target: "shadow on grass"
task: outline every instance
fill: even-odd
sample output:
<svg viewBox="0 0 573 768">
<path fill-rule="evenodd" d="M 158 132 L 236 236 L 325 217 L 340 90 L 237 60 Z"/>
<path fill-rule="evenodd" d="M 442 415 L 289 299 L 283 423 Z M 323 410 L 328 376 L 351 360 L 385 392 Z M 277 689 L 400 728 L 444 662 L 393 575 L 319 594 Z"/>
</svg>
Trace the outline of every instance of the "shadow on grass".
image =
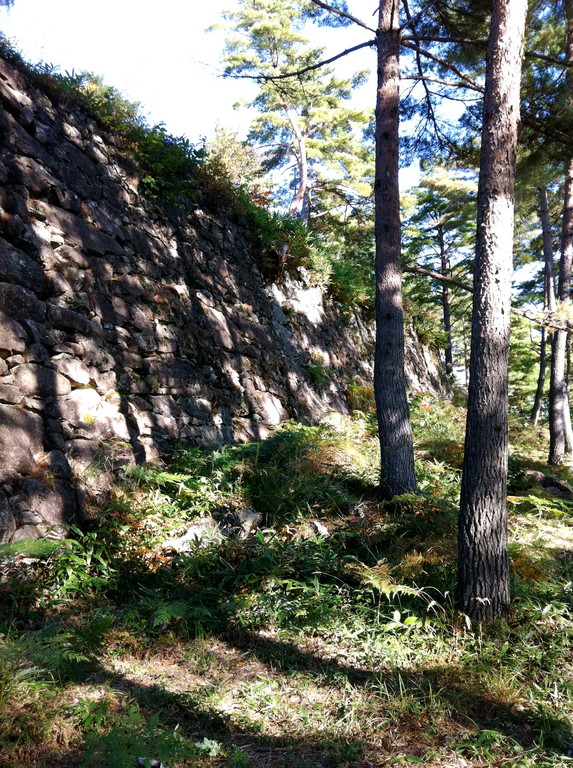
<svg viewBox="0 0 573 768">
<path fill-rule="evenodd" d="M 384 515 L 384 507 L 373 508 L 354 528 L 321 540 L 255 539 L 220 543 L 159 565 L 154 573 L 145 562 L 121 564 L 115 550 L 117 571 L 109 578 L 97 603 L 47 609 L 15 619 L 23 638 L 22 655 L 66 686 L 102 686 L 128 701 L 123 710 L 107 714 L 94 704 L 82 721 L 87 740 L 82 757 L 79 746 L 71 763 L 56 750 L 36 761 L 4 763 L 0 765 L 92 766 L 131 765 L 141 753 L 173 762 L 178 749 L 188 749 L 192 765 L 248 765 L 231 751 L 237 746 L 253 765 L 327 768 L 381 764 L 405 753 L 421 759 L 427 749 L 482 758 L 488 742 L 498 738 L 503 755 L 540 747 L 556 766 L 571 740 L 571 724 L 552 704 L 550 691 L 535 697 L 540 704 L 526 704 L 516 692 L 563 667 L 563 654 L 572 650 L 554 648 L 554 634 L 538 626 L 541 610 L 527 609 L 514 619 L 514 626 L 484 636 L 490 645 L 477 661 L 470 648 L 460 663 L 398 665 L 398 661 L 378 670 L 373 662 L 364 667 L 321 655 L 312 633 L 334 614 L 362 610 L 366 593 L 355 571 L 345 571 L 345 562 L 374 566 L 384 558 L 399 567 L 411 549 L 423 556 L 429 583 L 446 585 L 453 580 L 451 549 L 454 545 L 455 509 L 449 503 L 427 497 L 411 512 L 396 516 Z M 325 730 L 297 725 L 288 730 L 288 718 L 277 715 L 268 728 L 239 708 L 214 705 L 200 681 L 178 692 L 152 682 L 143 682 L 127 672 L 112 671 L 99 659 L 109 631 L 126 627 L 152 651 L 163 629 L 180 637 L 205 634 L 266 668 L 268 676 L 290 681 L 299 673 L 340 698 L 365 699 L 352 729 L 346 730 L 346 713 L 325 716 Z M 294 440 L 287 437 L 265 456 L 243 447 L 206 459 L 217 472 L 240 460 L 255 460 L 263 475 L 272 467 L 286 474 L 284 488 L 301 498 L 307 493 L 306 480 L 299 488 L 284 467 L 294 449 L 298 463 L 316 470 L 303 433 Z M 555 602 L 555 613 L 571 605 L 562 592 L 572 563 L 570 550 L 547 548 L 564 572 L 518 590 L 518 597 L 538 607 Z M 250 597 L 268 597 L 274 588 L 285 608 L 282 625 L 293 631 L 309 631 L 303 647 L 256 630 L 273 623 L 273 604 L 261 603 L 263 614 L 248 633 Z M 487 686 L 487 670 L 513 672 L 511 657 L 507 664 L 495 647 L 505 643 L 530 643 L 531 663 L 515 662 L 519 684 L 507 686 L 508 694 L 496 693 L 498 680 Z M 192 750 L 206 738 L 224 745 L 228 757 L 220 758 Z M 521 621 L 532 628 L 541 657 L 517 625 Z M 305 613 L 300 623 L 289 623 L 298 597 Z M 124 762 L 104 763 L 104 756 L 111 751 L 126 756 Z M 104 723 L 97 730 L 90 725 L 92 715 L 101 715 Z M 370 604 L 359 617 L 365 624 L 373 612 Z M 405 596 L 399 608 L 414 606 L 414 598 Z M 267 490 L 269 499 L 277 489 L 272 477 Z M 428 552 L 437 556 L 436 565 L 429 567 Z M 287 697 L 284 707 L 297 712 L 298 703 L 290 705 Z M 174 732 L 188 740 L 183 747 Z M 344 590 L 345 600 L 338 600 L 339 588 Z M 115 532 L 118 547 L 121 525 Z"/>
<path fill-rule="evenodd" d="M 377 671 L 356 667 L 321 657 L 312 652 L 302 650 L 292 643 L 265 638 L 253 642 L 252 636 L 235 636 L 229 641 L 236 647 L 263 662 L 270 668 L 291 674 L 296 670 L 308 673 L 328 682 L 339 683 L 342 678 L 354 687 L 382 691 L 388 700 L 394 696 L 403 703 L 405 715 L 411 702 L 411 714 L 418 712 L 431 701 L 431 708 L 439 712 L 447 712 L 453 721 L 472 730 L 494 730 L 514 740 L 526 749 L 540 744 L 551 755 L 563 755 L 571 739 L 571 722 L 565 717 L 561 718 L 533 707 L 527 708 L 507 702 L 476 688 L 475 677 L 469 667 L 463 664 L 418 668 L 399 667 L 394 669 Z M 419 733 L 413 732 L 412 736 L 419 739 Z M 550 636 L 545 639 L 550 648 Z"/>
<path fill-rule="evenodd" d="M 160 685 L 138 681 L 133 674 L 112 671 L 96 660 L 78 668 L 68 679 L 83 680 L 89 687 L 104 685 L 111 694 L 123 696 L 122 713 L 117 713 L 96 732 L 86 718 L 86 745 L 76 750 L 72 763 L 62 749 L 43 754 L 38 766 L 129 766 L 139 755 L 162 759 L 165 766 L 181 759 L 184 765 L 281 766 L 296 768 L 331 768 L 367 766 L 375 753 L 380 763 L 402 753 L 421 759 L 426 749 L 439 746 L 445 733 L 452 733 L 466 737 L 457 746 L 458 754 L 466 754 L 473 741 L 479 746 L 484 732 L 489 739 L 507 740 L 525 751 L 541 745 L 547 758 L 560 759 L 570 740 L 570 723 L 565 719 L 533 707 L 521 709 L 477 688 L 470 669 L 462 664 L 417 669 L 403 668 L 376 671 L 326 659 L 311 650 L 303 650 L 292 643 L 235 632 L 222 637 L 224 643 L 266 666 L 270 674 L 291 680 L 298 671 L 318 684 L 336 686 L 352 699 L 353 693 L 370 695 L 369 719 L 386 724 L 382 731 L 354 728 L 351 735 L 342 735 L 335 725 L 320 731 L 310 729 L 304 734 L 277 734 L 274 722 L 268 730 L 236 707 L 225 713 L 211 705 L 201 684 L 183 692 L 169 691 Z M 210 761 L 204 747 L 192 746 L 199 744 L 223 749 L 228 758 Z M 86 712 L 96 718 L 106 716 L 105 708 L 95 706 Z M 0 759 L 0 765 L 18 765 Z M 392 742 L 398 733 L 399 748 Z M 60 669 L 48 670 L 61 675 Z"/>
<path fill-rule="evenodd" d="M 306 649 L 265 635 L 235 631 L 218 633 L 219 641 L 242 657 L 263 664 L 270 678 L 282 680 L 289 691 L 296 687 L 297 672 L 323 690 L 333 690 L 351 702 L 361 696 L 368 706 L 364 721 L 342 735 L 335 718 L 324 730 L 286 732 L 280 711 L 267 728 L 241 708 L 241 698 L 235 706 L 226 707 L 210 704 L 209 681 L 192 683 L 183 691 L 167 690 L 163 685 L 137 680 L 137 673 L 112 670 L 99 660 L 97 651 L 88 662 L 76 662 L 68 657 L 63 665 L 48 647 L 37 646 L 31 659 L 64 686 L 71 683 L 105 687 L 111 694 L 123 697 L 120 711 L 113 716 L 97 706 L 84 712 L 86 746 L 76 752 L 74 766 L 128 766 L 139 754 L 162 759 L 165 765 L 186 755 L 190 765 L 218 765 L 291 766 L 295 768 L 339 768 L 343 766 L 368 767 L 373 754 L 388 760 L 400 753 L 421 759 L 427 749 L 455 748 L 458 754 L 467 755 L 473 744 L 478 750 L 484 737 L 513 745 L 513 754 L 541 746 L 547 758 L 557 760 L 564 755 L 571 738 L 571 723 L 542 706 L 527 706 L 483 690 L 483 673 L 498 662 L 493 644 L 481 660 L 481 667 L 476 670 L 475 660 L 437 666 L 399 666 L 380 669 L 355 666 L 337 658 L 323 658 L 314 648 Z M 219 743 L 229 757 L 222 764 L 219 757 L 214 764 L 206 754 L 192 746 L 206 739 Z M 69 766 L 55 751 L 53 763 L 46 754 L 37 765 Z M 537 645 L 551 650 L 552 635 L 538 632 Z M 98 711 L 103 721 L 97 733 L 89 723 L 92 715 L 97 723 Z M 251 762 L 241 764 L 234 749 L 238 747 Z M 112 762 L 108 754 L 123 755 L 128 762 Z M 106 623 L 104 619 L 100 624 L 103 644 Z M 184 661 L 178 661 L 181 676 L 185 674 Z M 386 725 L 380 726 L 368 729 L 373 721 Z M 221 674 L 231 674 L 228 664 Z M 59 637 L 59 645 L 65 645 L 65 638 Z M 63 625 L 70 617 L 60 616 Z"/>
</svg>

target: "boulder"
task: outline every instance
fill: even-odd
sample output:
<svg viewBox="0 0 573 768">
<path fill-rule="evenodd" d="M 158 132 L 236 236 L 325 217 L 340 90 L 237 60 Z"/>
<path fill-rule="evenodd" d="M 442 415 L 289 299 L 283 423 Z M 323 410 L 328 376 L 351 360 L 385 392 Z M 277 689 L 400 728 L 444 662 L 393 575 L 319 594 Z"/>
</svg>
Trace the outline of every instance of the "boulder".
<svg viewBox="0 0 573 768">
<path fill-rule="evenodd" d="M 7 405 L 0 404 L 0 482 L 8 482 L 17 476 L 31 474 L 36 468 L 36 456 L 43 454 L 43 421 L 40 415 Z"/>
<path fill-rule="evenodd" d="M 23 499 L 31 511 L 37 514 L 44 525 L 60 527 L 72 522 L 75 511 L 75 492 L 73 486 L 67 481 L 60 479 L 48 483 L 35 478 L 30 478 L 24 481 L 22 491 Z"/>
<path fill-rule="evenodd" d="M 24 395 L 29 396 L 37 396 L 41 398 L 45 398 L 56 397 L 68 394 L 71 390 L 70 380 L 53 368 L 35 363 L 26 363 L 18 366 L 14 370 L 14 378 L 15 384 Z"/>
</svg>

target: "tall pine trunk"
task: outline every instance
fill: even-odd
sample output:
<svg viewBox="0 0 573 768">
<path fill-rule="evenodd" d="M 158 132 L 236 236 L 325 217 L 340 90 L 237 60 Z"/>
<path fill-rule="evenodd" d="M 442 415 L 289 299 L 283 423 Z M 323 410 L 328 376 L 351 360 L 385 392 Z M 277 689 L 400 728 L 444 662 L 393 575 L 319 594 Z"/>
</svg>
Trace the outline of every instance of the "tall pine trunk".
<svg viewBox="0 0 573 768">
<path fill-rule="evenodd" d="M 310 195 L 308 171 L 308 160 L 305 136 L 300 127 L 298 121 L 297 116 L 289 106 L 285 103 L 283 109 L 291 127 L 296 143 L 296 152 L 295 152 L 298 175 L 298 181 L 297 188 L 289 207 L 289 215 L 293 218 L 297 217 L 301 203 L 302 207 L 300 217 L 307 225 L 310 217 Z"/>
<path fill-rule="evenodd" d="M 493 0 L 489 43 L 487 54 L 478 201 L 476 249 L 468 409 L 461 496 L 458 542 L 458 601 L 460 609 L 472 619 L 480 621 L 498 618 L 510 601 L 507 541 L 507 455 L 508 369 L 514 210 L 515 163 L 518 131 L 520 82 L 527 0 Z"/>
<path fill-rule="evenodd" d="M 570 423 L 569 404 L 566 376 L 567 342 L 568 331 L 564 330 L 555 330 L 553 334 L 549 409 L 550 444 L 549 463 L 559 464 L 570 451 L 570 443 L 567 432 Z M 571 265 L 573 254 L 573 159 L 567 169 L 562 225 L 561 254 L 559 272 L 558 298 L 564 304 L 570 303 Z"/>
<path fill-rule="evenodd" d="M 571 452 L 570 417 L 566 376 L 567 330 L 556 330 L 553 334 L 549 407 L 550 446 L 549 453 L 549 463 L 558 464 L 562 462 L 566 454 Z M 561 243 L 561 253 L 559 273 L 558 299 L 564 303 L 570 303 L 571 270 L 573 255 L 573 157 L 570 157 L 566 171 Z M 566 50 L 566 59 L 569 64 L 573 64 L 573 0 L 565 0 L 565 9 L 567 29 Z M 566 71 L 570 111 L 573 100 L 573 74 L 568 70 Z"/>
<path fill-rule="evenodd" d="M 541 336 L 539 350 L 539 371 L 534 401 L 529 418 L 532 425 L 536 427 L 538 424 L 542 404 L 545 385 L 547 361 L 547 333 L 544 326 L 541 330 Z"/>
<path fill-rule="evenodd" d="M 400 41 L 398 0 L 381 0 L 379 10 L 379 24 L 377 33 L 378 79 L 376 106 L 375 228 L 376 250 L 376 342 L 374 380 L 382 466 L 381 491 L 388 498 L 407 492 L 415 492 L 417 488 L 414 468 L 413 443 L 409 417 L 404 360 L 404 321 L 402 299 L 402 279 L 399 189 L 398 182 L 399 152 L 399 53 Z"/>
<path fill-rule="evenodd" d="M 441 289 L 442 293 L 441 300 L 444 332 L 446 337 L 445 352 L 445 361 L 446 375 L 451 378 L 454 374 L 453 359 L 452 329 L 451 312 L 451 302 L 449 289 L 447 283 L 444 282 Z M 441 274 L 445 277 L 449 277 L 450 273 L 444 237 L 443 224 L 440 223 L 437 228 L 439 248 L 440 250 L 440 266 Z"/>
<path fill-rule="evenodd" d="M 544 310 L 554 313 L 556 308 L 555 283 L 553 257 L 553 241 L 551 231 L 546 187 L 540 187 L 538 191 L 540 220 L 541 225 L 544 259 Z M 533 425 L 537 426 L 543 400 L 546 374 L 547 354 L 547 332 L 544 326 L 541 332 L 539 372 L 534 402 L 530 416 L 530 420 Z"/>
</svg>

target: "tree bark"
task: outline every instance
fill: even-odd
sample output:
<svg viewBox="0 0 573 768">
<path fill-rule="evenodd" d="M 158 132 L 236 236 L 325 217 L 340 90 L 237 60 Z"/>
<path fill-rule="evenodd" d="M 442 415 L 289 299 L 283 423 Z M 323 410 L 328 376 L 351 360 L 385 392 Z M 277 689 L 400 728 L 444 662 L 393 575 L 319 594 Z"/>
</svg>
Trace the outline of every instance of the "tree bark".
<svg viewBox="0 0 573 768">
<path fill-rule="evenodd" d="M 567 336 L 566 349 L 566 362 L 565 381 L 566 399 L 564 411 L 565 423 L 565 453 L 569 454 L 573 453 L 573 425 L 571 417 L 571 410 L 570 406 L 571 402 L 570 389 L 571 359 L 570 351 L 571 343 L 571 333 L 569 332 Z"/>
<path fill-rule="evenodd" d="M 515 164 L 519 118 L 520 79 L 527 0 L 494 0 L 487 56 L 478 200 L 475 272 L 467 423 L 462 481 L 458 543 L 458 603 L 461 610 L 474 621 L 492 620 L 499 617 L 510 601 L 507 541 L 507 458 L 508 368 L 514 209 Z"/>
<path fill-rule="evenodd" d="M 379 24 L 377 32 L 377 68 L 378 80 L 376 106 L 375 230 L 376 248 L 376 342 L 374 380 L 381 455 L 381 493 L 388 498 L 407 492 L 417 492 L 414 466 L 413 443 L 408 408 L 406 380 L 404 366 L 404 318 L 403 313 L 399 187 L 398 183 L 399 137 L 399 53 L 400 41 L 398 0 L 381 0 L 379 8 Z"/>
<path fill-rule="evenodd" d="M 541 187 L 538 191 L 539 197 L 540 219 L 542 232 L 542 236 L 544 259 L 544 304 L 546 309 L 551 313 L 555 313 L 556 309 L 555 275 L 554 266 L 553 242 L 546 187 Z"/>
<path fill-rule="evenodd" d="M 308 162 L 305 137 L 298 123 L 296 115 L 293 115 L 292 110 L 287 104 L 283 104 L 283 108 L 294 134 L 298 150 L 296 154 L 296 159 L 298 174 L 298 186 L 289 207 L 289 215 L 294 219 L 298 214 L 299 208 L 302 203 L 302 208 L 300 216 L 305 223 L 308 223 L 310 210 Z"/>
<path fill-rule="evenodd" d="M 534 401 L 530 415 L 530 422 L 535 428 L 538 424 L 539 418 L 543 401 L 543 397 L 545 385 L 547 361 L 547 337 L 546 328 L 541 328 L 541 337 L 539 351 L 539 371 Z"/>
<path fill-rule="evenodd" d="M 553 335 L 549 408 L 550 441 L 549 464 L 560 464 L 571 451 L 570 428 L 570 417 L 566 375 L 567 340 L 568 332 L 564 330 L 556 330 Z M 573 158 L 569 163 L 565 187 L 565 198 L 563 214 L 558 296 L 562 304 L 570 304 L 571 267 L 573 256 Z"/>
<path fill-rule="evenodd" d="M 544 310 L 554 313 L 556 306 L 553 251 L 553 243 L 549 213 L 546 187 L 540 187 L 538 191 L 540 219 L 542 234 L 544 261 Z M 547 330 L 542 327 L 540 349 L 539 372 L 534 402 L 530 416 L 530 422 L 537 427 L 542 404 L 546 377 L 547 353 Z"/>
<path fill-rule="evenodd" d="M 570 416 L 565 371 L 566 365 L 567 331 L 557 331 L 553 333 L 549 411 L 550 442 L 549 463 L 558 464 L 562 462 L 566 454 L 571 451 L 570 438 L 567 431 L 570 426 Z M 562 303 L 570 303 L 571 270 L 573 255 L 573 157 L 570 157 L 566 170 L 566 175 L 562 223 L 561 252 L 559 275 L 558 298 Z M 567 28 L 566 51 L 566 62 L 573 64 L 573 0 L 565 0 L 565 11 Z M 569 70 L 566 72 L 570 110 L 573 102 L 573 76 Z"/>
<path fill-rule="evenodd" d="M 446 336 L 445 355 L 445 367 L 447 376 L 452 377 L 454 372 L 453 363 L 452 329 L 451 316 L 451 306 L 450 295 L 447 282 L 442 282 L 442 308 L 444 332 Z M 443 225 L 439 224 L 437 228 L 439 248 L 440 252 L 440 263 L 441 273 L 445 278 L 449 278 L 449 268 L 447 255 L 444 238 Z"/>
</svg>

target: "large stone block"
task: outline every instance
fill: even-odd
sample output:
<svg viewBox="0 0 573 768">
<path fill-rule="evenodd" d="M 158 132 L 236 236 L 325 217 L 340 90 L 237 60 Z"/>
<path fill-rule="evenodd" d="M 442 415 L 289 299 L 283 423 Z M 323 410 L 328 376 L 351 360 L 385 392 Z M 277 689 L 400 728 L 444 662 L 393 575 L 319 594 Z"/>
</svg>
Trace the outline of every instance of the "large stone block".
<svg viewBox="0 0 573 768">
<path fill-rule="evenodd" d="M 164 261 L 169 255 L 168 250 L 159 239 L 137 227 L 133 226 L 128 226 L 124 228 L 125 234 L 134 248 L 139 257 L 151 261 Z"/>
<path fill-rule="evenodd" d="M 43 422 L 40 415 L 7 405 L 0 405 L 0 482 L 8 482 L 16 476 L 30 474 L 36 469 L 36 457 L 42 453 L 44 447 Z"/>
<path fill-rule="evenodd" d="M 93 253 L 99 256 L 103 256 L 107 253 L 118 254 L 123 252 L 123 248 L 118 243 L 116 239 L 98 230 L 82 218 L 60 208 L 44 202 L 38 202 L 38 207 L 44 217 L 53 226 L 57 226 L 66 233 L 66 240 L 70 245 L 84 249 L 88 253 Z"/>
<path fill-rule="evenodd" d="M 45 166 L 29 157 L 22 156 L 17 158 L 14 174 L 16 183 L 22 184 L 35 196 L 41 197 L 47 194 L 51 188 L 57 186 L 58 182 L 54 176 L 48 172 Z"/>
<path fill-rule="evenodd" d="M 224 349 L 231 350 L 239 349 L 242 346 L 241 339 L 235 330 L 221 311 L 208 307 L 206 310 L 209 321 L 210 327 L 216 343 Z"/>
<path fill-rule="evenodd" d="M 8 403 L 16 405 L 22 402 L 24 396 L 18 387 L 4 383 L 0 383 L 0 402 L 4 403 Z"/>
<path fill-rule="evenodd" d="M 139 307 L 132 305 L 130 309 L 130 318 L 131 322 L 139 331 L 148 336 L 153 336 L 154 332 L 153 324 L 145 311 Z M 147 311 L 151 314 L 149 310 Z"/>
<path fill-rule="evenodd" d="M 204 398 L 189 398 L 185 397 L 178 400 L 178 406 L 187 414 L 199 421 L 208 422 L 211 417 L 212 410 L 212 406 L 208 399 Z M 152 402 L 156 399 L 153 397 Z"/>
<path fill-rule="evenodd" d="M 128 442 L 130 438 L 129 430 L 126 421 L 126 417 L 118 411 L 116 407 L 102 401 L 99 407 L 91 418 L 74 423 L 75 431 L 75 436 L 85 438 L 94 439 L 100 441 L 104 440 L 109 441 L 114 440 Z"/>
<path fill-rule="evenodd" d="M 47 327 L 45 324 L 33 321 L 34 320 L 22 320 L 23 324 L 29 332 L 34 342 L 41 344 L 47 347 L 53 347 L 62 343 L 66 335 L 61 331 L 54 328 Z"/>
<path fill-rule="evenodd" d="M 46 303 L 37 298 L 34 292 L 27 288 L 22 286 L 8 283 L 0 283 L 0 306 L 5 314 L 17 321 L 31 320 L 42 323 L 46 317 Z"/>
<path fill-rule="evenodd" d="M 68 461 L 64 453 L 60 450 L 50 450 L 43 458 L 42 465 L 47 468 L 52 475 L 59 478 L 70 480 L 72 477 L 72 472 Z"/>
<path fill-rule="evenodd" d="M 5 144 L 12 149 L 15 153 L 27 156 L 33 158 L 41 163 L 47 168 L 52 169 L 55 164 L 55 160 L 53 156 L 48 153 L 37 140 L 33 137 L 6 111 L 0 112 L 0 123 L 5 132 Z"/>
<path fill-rule="evenodd" d="M 81 269 L 88 269 L 90 266 L 90 259 L 79 249 L 68 245 L 64 245 L 58 248 L 57 253 L 58 258 L 62 260 L 62 262 L 72 262 Z"/>
<path fill-rule="evenodd" d="M 58 412 L 56 415 L 68 421 L 73 424 L 77 424 L 87 421 L 95 420 L 97 411 L 102 399 L 98 392 L 94 389 L 90 388 L 75 389 L 65 397 L 60 399 L 56 407 Z"/>
<path fill-rule="evenodd" d="M 75 511 L 75 489 L 70 483 L 63 480 L 56 480 L 49 484 L 35 478 L 29 478 L 23 484 L 22 493 L 23 499 L 31 511 L 38 515 L 43 523 L 47 526 L 63 526 L 72 522 Z"/>
<path fill-rule="evenodd" d="M 77 331 L 81 334 L 86 335 L 95 335 L 100 336 L 103 332 L 100 326 L 92 322 L 84 315 L 69 309 L 59 306 L 49 306 L 47 317 L 49 323 L 55 327 Z"/>
<path fill-rule="evenodd" d="M 77 438 L 68 441 L 68 456 L 72 470 L 79 479 L 81 486 L 86 482 L 87 474 L 94 475 L 107 474 L 111 470 L 118 471 L 122 466 L 135 464 L 133 447 L 128 442 L 100 442 L 94 439 Z"/>
<path fill-rule="evenodd" d="M 288 414 L 278 398 L 268 392 L 259 391 L 254 393 L 253 399 L 256 404 L 256 409 L 261 415 L 266 423 L 277 426 L 288 418 Z"/>
<path fill-rule="evenodd" d="M 12 282 L 30 289 L 37 294 L 43 294 L 47 285 L 47 281 L 43 269 L 39 264 L 24 253 L 10 245 L 6 240 L 0 237 L 0 273 L 4 281 L 8 282 Z"/>
<path fill-rule="evenodd" d="M 90 338 L 81 338 L 78 343 L 79 348 L 78 353 L 87 365 L 92 366 L 96 366 L 101 372 L 110 371 L 115 365 L 114 359 L 110 353 L 101 347 L 99 340 Z"/>
<path fill-rule="evenodd" d="M 85 472 L 94 468 L 97 464 L 103 452 L 103 446 L 98 441 L 82 438 L 70 440 L 67 445 L 67 454 L 72 470 L 76 476 L 81 478 Z"/>
<path fill-rule="evenodd" d="M 187 361 L 179 359 L 171 360 L 149 360 L 149 367 L 153 376 L 157 377 L 162 391 L 166 394 L 179 394 L 202 395 L 209 381 L 205 376 L 205 371 Z"/>
<path fill-rule="evenodd" d="M 11 317 L 0 311 L 0 350 L 6 351 L 14 353 L 24 351 L 26 347 L 27 334 L 23 327 Z"/>
<path fill-rule="evenodd" d="M 26 363 L 16 367 L 13 372 L 15 384 L 25 396 L 31 396 L 43 398 L 56 397 L 67 395 L 71 390 L 70 380 L 53 368 L 34 363 Z"/>
<path fill-rule="evenodd" d="M 17 530 L 13 536 L 11 541 L 16 542 L 21 541 L 25 539 L 37 539 L 42 538 L 42 534 L 40 530 L 36 525 L 30 524 L 26 524 Z"/>
<path fill-rule="evenodd" d="M 80 198 L 73 192 L 60 186 L 55 186 L 51 192 L 51 201 L 57 203 L 60 207 L 73 212 L 78 212 L 80 209 Z"/>
<path fill-rule="evenodd" d="M 51 359 L 57 371 L 75 383 L 83 385 L 88 385 L 91 379 L 91 375 L 89 369 L 82 361 L 67 354 L 61 354 Z"/>
<path fill-rule="evenodd" d="M 150 436 L 155 428 L 156 424 L 156 417 L 148 410 L 139 410 L 133 407 L 130 411 L 132 417 L 135 421 L 140 436 Z"/>
</svg>

